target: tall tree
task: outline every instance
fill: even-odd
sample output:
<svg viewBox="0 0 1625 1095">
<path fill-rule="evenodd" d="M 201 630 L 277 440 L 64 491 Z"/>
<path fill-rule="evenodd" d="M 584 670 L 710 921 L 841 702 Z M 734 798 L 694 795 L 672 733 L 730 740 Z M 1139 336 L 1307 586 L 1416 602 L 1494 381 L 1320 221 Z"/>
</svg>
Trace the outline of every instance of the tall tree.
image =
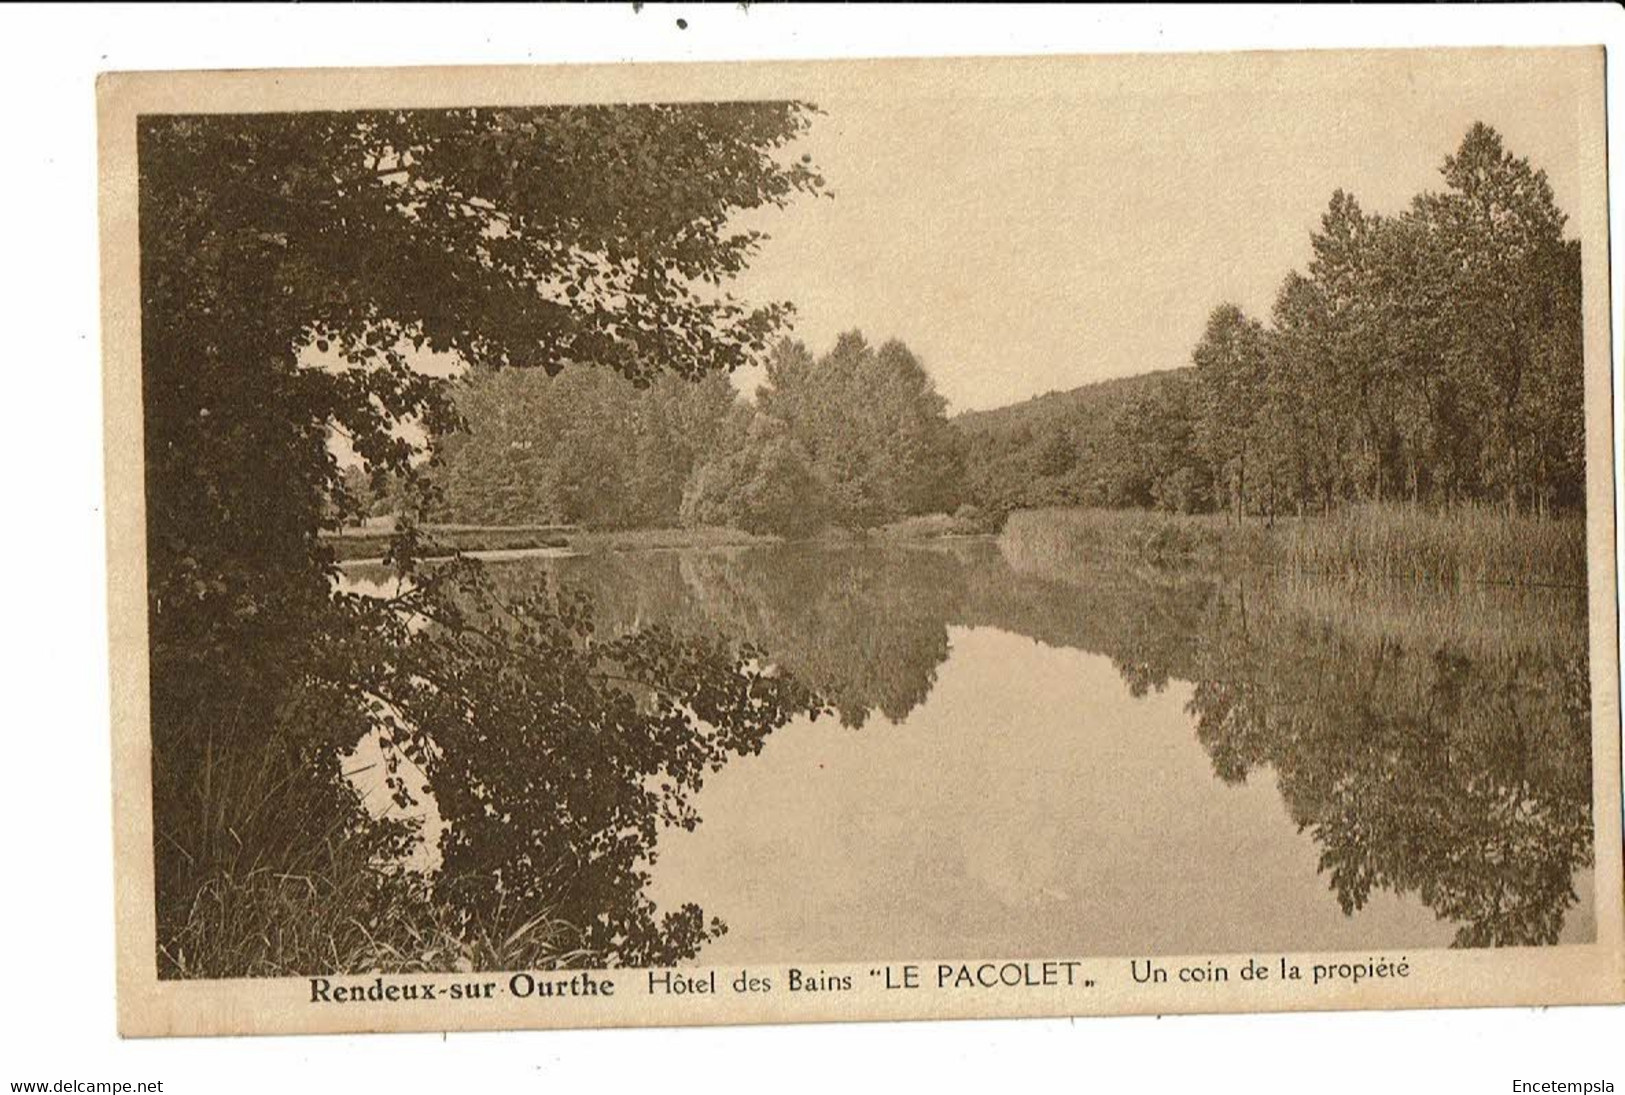
<svg viewBox="0 0 1625 1095">
<path fill-rule="evenodd" d="M 420 481 L 404 421 L 442 435 L 456 423 L 445 380 L 419 367 L 424 352 L 454 355 L 471 368 L 601 366 L 642 381 L 661 371 L 691 378 L 735 368 L 766 347 L 787 306 L 748 307 L 714 290 L 745 265 L 762 236 L 732 229 L 735 212 L 780 204 L 823 183 L 808 163 L 788 160 L 785 148 L 809 125 L 810 107 L 801 102 L 143 117 L 138 135 L 151 684 L 160 940 L 183 918 L 200 885 L 245 857 L 305 856 L 363 819 L 338 768 L 339 755 L 377 724 L 378 684 L 392 673 L 396 610 L 334 592 L 330 556 L 317 534 L 340 520 L 328 500 L 343 493 L 328 435 L 339 431 L 375 476 Z M 419 609 L 449 621 L 424 637 L 455 651 L 456 620 L 428 575 L 418 575 Z M 502 632 L 513 659 L 538 656 L 568 625 Z M 463 680 L 472 709 L 498 701 L 503 682 L 478 673 Z M 256 808 L 248 784 L 284 789 L 281 809 Z M 392 554 L 409 571 L 416 541 L 408 527 Z M 669 783 L 674 804 L 694 782 L 686 775 Z M 671 741 L 672 725 L 640 727 Z"/>
<path fill-rule="evenodd" d="M 1292 453 L 1299 463 L 1297 499 L 1330 510 L 1335 498 L 1341 498 L 1354 480 L 1346 462 L 1352 425 L 1346 410 L 1334 396 L 1339 389 L 1338 362 L 1330 347 L 1328 308 L 1325 293 L 1317 283 L 1294 272 L 1288 276 L 1278 292 L 1273 312 L 1269 347 L 1271 376 L 1275 384 L 1274 403 L 1285 415 Z"/>
<path fill-rule="evenodd" d="M 1563 222 L 1543 173 L 1504 150 L 1495 130 L 1476 124 L 1443 168 L 1447 191 L 1419 196 L 1399 217 L 1369 214 L 1346 192 L 1336 191 L 1311 241 L 1313 257 L 1305 274 L 1291 273 L 1277 294 L 1261 372 L 1243 366 L 1250 354 L 1231 352 L 1243 322 L 1221 308 L 1197 352 L 1204 445 L 1230 483 L 1233 504 L 1244 463 L 1246 488 L 1264 511 L 1314 498 L 1326 509 L 1338 499 L 1498 500 L 1511 507 L 1574 506 L 1584 501 L 1579 244 L 1562 239 Z"/>
<path fill-rule="evenodd" d="M 1258 427 L 1255 410 L 1263 385 L 1266 363 L 1263 327 L 1234 304 L 1222 304 L 1211 313 L 1202 339 L 1192 354 L 1199 395 L 1198 430 L 1199 444 L 1209 464 L 1225 483 L 1235 517 L 1239 523 L 1246 511 L 1250 460 L 1257 448 Z"/>
<path fill-rule="evenodd" d="M 1488 425 L 1484 466 L 1488 484 L 1499 488 L 1510 506 L 1542 495 L 1542 435 L 1563 423 L 1539 414 L 1545 402 L 1534 396 L 1542 371 L 1578 382 L 1578 326 L 1577 256 L 1561 238 L 1566 217 L 1557 208 L 1546 174 L 1506 150 L 1496 130 L 1477 122 L 1441 169 L 1448 188 L 1443 194 L 1422 196 L 1416 203 L 1417 214 L 1429 223 L 1453 273 L 1450 298 L 1455 353 L 1484 391 Z M 1581 399 L 1577 386 L 1567 392 L 1570 403 Z"/>
</svg>

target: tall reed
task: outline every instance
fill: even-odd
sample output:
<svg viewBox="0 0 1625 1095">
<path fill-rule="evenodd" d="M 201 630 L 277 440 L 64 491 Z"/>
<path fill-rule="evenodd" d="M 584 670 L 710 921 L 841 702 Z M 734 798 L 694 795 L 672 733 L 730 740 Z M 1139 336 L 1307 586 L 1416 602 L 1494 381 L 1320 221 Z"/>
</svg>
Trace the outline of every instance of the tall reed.
<svg viewBox="0 0 1625 1095">
<path fill-rule="evenodd" d="M 1585 524 L 1579 517 L 1543 518 L 1516 514 L 1485 506 L 1462 506 L 1437 511 L 1406 504 L 1348 506 L 1327 516 L 1282 524 L 1275 531 L 1281 561 L 1294 569 L 1328 575 L 1520 585 L 1584 586 L 1586 578 Z"/>
<path fill-rule="evenodd" d="M 1056 509 L 1018 511 L 1009 515 L 1003 535 L 1005 543 L 1030 558 L 1073 559 L 1092 555 L 1124 556 L 1150 562 L 1223 566 L 1245 564 L 1328 576 L 1385 580 L 1416 580 L 1538 586 L 1584 587 L 1586 571 L 1585 524 L 1577 515 L 1545 519 L 1477 505 L 1435 510 L 1403 504 L 1350 505 L 1325 516 L 1278 519 L 1272 526 L 1255 517 L 1236 526 L 1221 515 L 1178 515 L 1136 510 Z"/>
</svg>

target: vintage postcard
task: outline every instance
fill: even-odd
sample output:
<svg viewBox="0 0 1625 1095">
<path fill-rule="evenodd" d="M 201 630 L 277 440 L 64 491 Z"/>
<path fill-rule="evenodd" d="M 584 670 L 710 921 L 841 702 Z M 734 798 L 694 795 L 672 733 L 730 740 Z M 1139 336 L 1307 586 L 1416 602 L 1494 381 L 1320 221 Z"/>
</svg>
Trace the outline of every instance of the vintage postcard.
<svg viewBox="0 0 1625 1095">
<path fill-rule="evenodd" d="M 126 1035 L 474 1029 L 1615 1002 L 1625 995 L 1604 80 L 1601 47 L 385 70 L 112 73 L 99 84 L 120 1017 Z"/>
</svg>

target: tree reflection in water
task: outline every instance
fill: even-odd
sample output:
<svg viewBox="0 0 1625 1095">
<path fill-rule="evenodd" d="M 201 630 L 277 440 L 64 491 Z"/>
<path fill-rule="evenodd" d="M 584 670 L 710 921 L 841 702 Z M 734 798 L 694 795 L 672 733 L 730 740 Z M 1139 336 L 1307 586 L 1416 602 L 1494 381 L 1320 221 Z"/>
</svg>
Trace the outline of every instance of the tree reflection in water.
<svg viewBox="0 0 1625 1095">
<path fill-rule="evenodd" d="M 523 587 L 543 568 L 592 597 L 601 634 L 629 632 L 654 622 L 692 633 L 725 635 L 758 646 L 826 699 L 849 728 L 882 718 L 898 724 L 926 700 L 949 653 L 949 626 L 987 626 L 1110 657 L 1135 697 L 1192 681 L 1189 712 L 1218 779 L 1233 784 L 1271 770 L 1292 820 L 1320 848 L 1320 867 L 1345 914 L 1355 915 L 1379 889 L 1414 895 L 1457 928 L 1454 945 L 1468 947 L 1554 943 L 1576 898 L 1573 879 L 1592 858 L 1590 710 L 1583 594 L 1556 596 L 1433 587 L 1350 588 L 1303 578 L 1238 577 L 1025 556 L 1017 546 L 970 540 L 915 547 L 785 548 L 609 555 L 493 568 L 500 581 Z"/>
<path fill-rule="evenodd" d="M 1589 686 L 1583 658 L 1544 651 L 1471 655 L 1458 645 L 1410 646 L 1395 638 L 1364 645 L 1327 630 L 1281 622 L 1243 624 L 1241 614 L 1226 606 L 1205 634 L 1191 710 L 1219 778 L 1237 783 L 1263 766 L 1271 767 L 1292 818 L 1321 848 L 1320 864 L 1346 914 L 1361 909 L 1375 889 L 1416 894 L 1442 918 L 1458 925 L 1454 945 L 1467 947 L 1555 943 L 1572 903 L 1574 871 L 1591 863 Z"/>
<path fill-rule="evenodd" d="M 876 714 L 898 723 L 926 699 L 949 652 L 946 624 L 963 598 L 966 570 L 955 558 L 935 551 L 793 547 L 736 551 L 632 553 L 526 565 L 530 568 L 556 566 L 561 580 L 591 596 L 600 633 L 622 634 L 654 621 L 679 631 L 722 634 L 754 643 L 814 689 L 848 727 L 861 727 Z M 503 567 L 498 572 L 503 582 L 520 586 L 534 580 L 535 569 Z"/>
</svg>

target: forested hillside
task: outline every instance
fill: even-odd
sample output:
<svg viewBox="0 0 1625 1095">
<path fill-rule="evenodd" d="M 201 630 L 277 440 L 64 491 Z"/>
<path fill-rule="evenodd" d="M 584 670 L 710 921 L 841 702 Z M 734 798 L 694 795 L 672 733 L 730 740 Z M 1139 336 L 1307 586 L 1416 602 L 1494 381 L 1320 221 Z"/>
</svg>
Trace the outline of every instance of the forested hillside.
<svg viewBox="0 0 1625 1095">
<path fill-rule="evenodd" d="M 1162 431 L 1168 408 L 1180 406 L 1185 398 L 1189 370 L 1170 370 L 1099 382 L 1063 392 L 1051 392 L 1011 406 L 962 414 L 951 420 L 963 446 L 965 471 L 960 500 L 992 513 L 1005 513 L 1013 509 L 1072 504 L 1118 506 L 1154 504 L 1163 496 L 1152 492 L 1154 453 L 1140 451 L 1147 445 L 1180 446 L 1179 425 L 1170 433 Z M 1168 508 L 1187 511 L 1199 507 L 1199 496 L 1175 497 L 1164 487 Z"/>
</svg>

